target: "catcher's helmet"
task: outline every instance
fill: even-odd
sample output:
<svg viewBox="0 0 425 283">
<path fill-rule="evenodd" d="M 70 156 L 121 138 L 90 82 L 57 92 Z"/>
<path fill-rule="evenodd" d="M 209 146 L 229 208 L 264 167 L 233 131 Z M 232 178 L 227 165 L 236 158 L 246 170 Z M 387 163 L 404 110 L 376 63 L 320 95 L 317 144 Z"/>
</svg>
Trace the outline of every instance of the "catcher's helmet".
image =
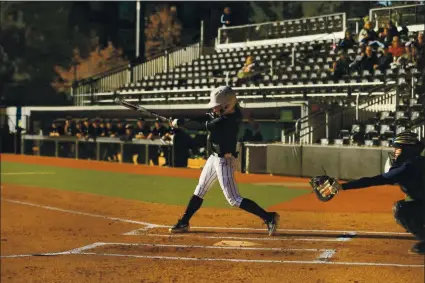
<svg viewBox="0 0 425 283">
<path fill-rule="evenodd" d="M 235 107 L 237 103 L 237 99 L 235 94 L 231 87 L 227 86 L 221 86 L 211 91 L 210 96 L 210 101 L 208 105 L 209 108 L 213 108 L 217 106 L 221 106 L 222 108 L 222 114 L 226 113 Z"/>
<path fill-rule="evenodd" d="M 392 144 L 394 148 L 398 148 L 402 150 L 400 155 L 396 159 L 393 153 L 389 153 L 390 160 L 392 165 L 395 160 L 401 162 L 413 157 L 420 155 L 422 150 L 424 149 L 424 145 L 419 141 L 417 134 L 409 131 L 405 131 L 398 134 L 394 139 Z"/>
</svg>

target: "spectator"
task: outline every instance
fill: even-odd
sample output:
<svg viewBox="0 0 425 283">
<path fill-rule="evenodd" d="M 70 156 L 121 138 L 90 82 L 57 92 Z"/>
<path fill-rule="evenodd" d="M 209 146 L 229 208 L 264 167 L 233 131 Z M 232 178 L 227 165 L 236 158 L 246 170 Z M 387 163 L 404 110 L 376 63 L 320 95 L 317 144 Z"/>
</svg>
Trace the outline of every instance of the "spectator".
<svg viewBox="0 0 425 283">
<path fill-rule="evenodd" d="M 378 40 L 379 42 L 384 45 L 387 46 L 391 45 L 393 37 L 390 35 L 387 27 L 386 26 L 380 34 L 379 33 Z"/>
<path fill-rule="evenodd" d="M 125 135 L 126 129 L 125 130 L 123 121 L 119 120 L 116 121 L 117 125 L 117 129 L 116 127 L 117 134 L 118 136 L 122 136 Z"/>
<path fill-rule="evenodd" d="M 423 55 L 425 51 L 425 43 L 423 39 L 423 33 L 421 32 L 419 32 L 418 35 L 413 44 L 417 50 L 417 54 L 421 54 L 423 57 Z"/>
<path fill-rule="evenodd" d="M 167 130 L 161 123 L 159 120 L 156 120 L 154 126 L 154 127 L 151 132 L 148 136 L 147 138 L 152 140 L 156 139 L 160 139 L 166 134 Z M 149 149 L 149 160 L 152 160 L 152 163 L 157 166 L 159 165 L 159 160 L 160 150 L 159 146 L 150 146 Z"/>
<path fill-rule="evenodd" d="M 258 123 L 255 123 L 253 126 L 254 131 L 254 135 L 253 136 L 252 141 L 257 142 L 259 142 L 263 141 L 263 136 L 262 136 L 260 128 Z"/>
<path fill-rule="evenodd" d="M 400 56 L 401 57 L 405 52 L 405 50 L 400 41 L 398 36 L 394 36 L 396 37 L 393 37 L 392 44 L 389 48 L 389 50 L 388 52 L 392 54 L 393 58 L 393 61 L 396 62 Z"/>
<path fill-rule="evenodd" d="M 377 63 L 377 59 L 376 55 L 373 50 L 371 46 L 367 46 L 366 48 L 365 55 L 362 60 L 361 63 L 361 70 L 366 70 L 372 73 L 374 69 L 374 65 L 378 64 Z"/>
<path fill-rule="evenodd" d="M 149 127 L 145 122 L 143 118 L 139 118 L 134 132 L 135 136 L 135 139 L 145 139 L 149 136 L 150 132 L 150 128 Z M 133 153 L 133 162 L 134 164 L 138 164 L 145 163 L 146 154 L 145 153 L 145 147 L 143 146 L 138 146 L 134 148 Z"/>
<path fill-rule="evenodd" d="M 72 117 L 66 117 L 64 128 L 64 135 L 69 136 L 74 136 L 76 133 L 76 128 L 71 118 Z"/>
<path fill-rule="evenodd" d="M 259 73 L 255 70 L 256 64 L 253 57 L 254 56 L 248 56 L 244 65 L 239 71 L 237 75 L 238 79 L 238 84 L 240 84 L 248 82 L 252 80 L 252 81 L 257 82 Z"/>
<path fill-rule="evenodd" d="M 124 134 L 122 135 L 120 135 L 120 140 L 124 142 L 130 142 L 133 140 L 134 136 L 133 130 L 131 124 L 126 124 L 124 128 Z M 129 154 L 126 154 L 126 156 L 124 158 L 123 153 L 121 151 L 117 153 L 117 158 L 119 163 L 122 163 L 124 159 L 126 160 L 124 161 L 128 161 Z M 125 151 L 123 152 L 125 153 Z"/>
<path fill-rule="evenodd" d="M 397 28 L 393 23 L 392 21 L 388 21 L 386 27 L 388 30 L 388 35 L 391 39 L 391 40 L 396 36 L 400 36 L 399 32 Z"/>
<path fill-rule="evenodd" d="M 247 142 L 252 141 L 253 137 L 253 132 L 248 128 L 247 127 L 244 131 L 244 133 L 241 139 L 239 140 L 242 142 Z"/>
<path fill-rule="evenodd" d="M 58 125 L 57 121 L 56 120 L 52 122 L 51 127 L 49 131 L 49 136 L 52 137 L 57 137 L 61 135 L 62 134 L 62 130 Z"/>
<path fill-rule="evenodd" d="M 382 72 L 386 71 L 390 66 L 393 61 L 393 59 L 392 54 L 388 52 L 388 47 L 386 46 L 382 48 L 379 48 L 379 53 L 380 51 L 381 55 L 377 60 L 377 64 L 376 64 L 373 66 L 375 70 L 378 69 Z"/>
<path fill-rule="evenodd" d="M 356 43 L 350 31 L 347 30 L 345 33 L 345 37 L 339 41 L 338 48 L 344 50 L 346 53 L 348 49 L 352 49 L 356 44 Z"/>
<path fill-rule="evenodd" d="M 373 30 L 373 26 L 371 22 L 369 21 L 367 21 L 364 26 L 364 28 L 360 31 L 359 36 L 359 43 L 361 43 L 367 45 L 368 45 L 369 41 L 374 41 L 377 39 L 377 35 L 375 31 Z"/>
<path fill-rule="evenodd" d="M 229 27 L 231 24 L 231 11 L 229 7 L 225 7 L 224 10 L 224 12 L 221 17 L 221 21 L 220 21 L 223 28 Z"/>
<path fill-rule="evenodd" d="M 405 46 L 405 53 L 401 56 L 400 56 L 398 61 L 400 65 L 404 68 L 407 68 L 405 67 L 416 65 L 416 60 L 415 55 L 416 51 L 413 51 L 411 42 L 407 42 Z"/>
<path fill-rule="evenodd" d="M 105 120 L 101 119 L 103 120 L 100 120 L 99 129 L 99 136 L 102 137 L 106 137 L 106 129 Z"/>
<path fill-rule="evenodd" d="M 182 119 L 178 119 L 172 126 L 173 130 L 174 158 L 174 167 L 184 167 L 184 168 L 188 166 L 188 159 L 190 156 L 190 150 L 194 151 L 196 148 L 194 141 L 190 136 L 185 130 L 184 126 L 184 122 Z"/>
<path fill-rule="evenodd" d="M 105 156 L 108 161 L 118 161 L 117 154 L 117 152 L 119 152 L 120 145 L 118 144 L 111 144 L 113 143 L 106 145 L 106 149 L 104 153 L 104 158 Z M 115 138 L 118 137 L 116 126 L 115 128 L 110 120 L 106 120 L 106 130 L 105 137 Z"/>
<path fill-rule="evenodd" d="M 137 122 L 136 128 L 135 131 L 135 138 L 138 139 L 145 139 L 149 136 L 150 132 L 150 128 L 149 127 L 145 122 L 143 118 L 139 118 Z"/>
<path fill-rule="evenodd" d="M 345 55 L 344 51 L 340 50 L 338 53 L 339 55 L 339 59 L 335 62 L 333 64 L 331 71 L 333 73 L 334 79 L 338 79 L 345 75 L 348 75 L 349 73 L 351 60 Z"/>
<path fill-rule="evenodd" d="M 84 134 L 84 127 L 81 121 L 80 121 L 76 122 L 75 136 L 79 139 L 83 138 Z"/>
</svg>

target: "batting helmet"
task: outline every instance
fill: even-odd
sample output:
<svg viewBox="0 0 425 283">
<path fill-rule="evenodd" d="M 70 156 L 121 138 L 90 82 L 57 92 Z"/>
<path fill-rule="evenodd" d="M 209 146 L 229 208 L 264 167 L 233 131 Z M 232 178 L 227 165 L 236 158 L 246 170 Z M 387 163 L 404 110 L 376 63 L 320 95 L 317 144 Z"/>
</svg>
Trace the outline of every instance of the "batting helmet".
<svg viewBox="0 0 425 283">
<path fill-rule="evenodd" d="M 211 91 L 210 96 L 210 101 L 208 105 L 209 108 L 213 108 L 217 106 L 221 106 L 222 108 L 222 114 L 225 114 L 231 110 L 235 107 L 237 103 L 237 99 L 235 94 L 231 87 L 227 86 L 221 86 Z"/>
</svg>

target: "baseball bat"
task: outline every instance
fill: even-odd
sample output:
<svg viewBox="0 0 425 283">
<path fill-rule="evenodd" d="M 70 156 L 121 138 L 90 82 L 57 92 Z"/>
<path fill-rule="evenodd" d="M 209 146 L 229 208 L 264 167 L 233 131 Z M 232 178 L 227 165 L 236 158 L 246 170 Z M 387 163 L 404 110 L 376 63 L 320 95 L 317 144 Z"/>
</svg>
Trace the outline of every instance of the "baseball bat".
<svg viewBox="0 0 425 283">
<path fill-rule="evenodd" d="M 155 112 L 147 110 L 147 109 L 139 105 L 134 104 L 117 97 L 113 101 L 117 104 L 119 104 L 129 109 L 136 111 L 142 112 L 155 117 L 163 121 L 170 121 L 173 119 L 164 117 Z"/>
</svg>

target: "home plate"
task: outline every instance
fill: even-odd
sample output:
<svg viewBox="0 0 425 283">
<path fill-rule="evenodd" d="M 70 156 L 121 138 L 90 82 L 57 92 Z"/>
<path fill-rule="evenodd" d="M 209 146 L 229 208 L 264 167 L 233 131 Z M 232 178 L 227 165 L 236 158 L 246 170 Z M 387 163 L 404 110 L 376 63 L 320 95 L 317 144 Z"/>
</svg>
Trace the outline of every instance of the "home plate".
<svg viewBox="0 0 425 283">
<path fill-rule="evenodd" d="M 258 245 L 258 244 L 252 242 L 244 241 L 229 241 L 225 240 L 214 244 L 214 246 L 224 246 L 241 247 L 248 247 Z"/>
</svg>

